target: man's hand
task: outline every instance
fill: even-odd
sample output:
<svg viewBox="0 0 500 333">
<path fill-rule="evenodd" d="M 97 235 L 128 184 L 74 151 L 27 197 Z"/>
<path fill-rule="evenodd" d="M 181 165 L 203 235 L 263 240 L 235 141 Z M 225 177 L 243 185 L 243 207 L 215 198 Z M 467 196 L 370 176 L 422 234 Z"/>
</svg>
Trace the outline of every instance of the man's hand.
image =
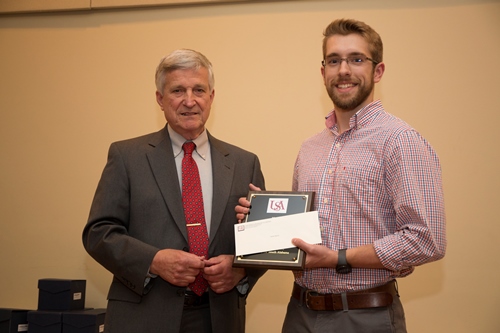
<svg viewBox="0 0 500 333">
<path fill-rule="evenodd" d="M 174 285 L 183 287 L 188 285 L 194 281 L 196 276 L 202 271 L 205 266 L 204 257 L 201 257 L 194 254 L 179 250 L 169 249 L 165 249 L 157 252 L 150 266 L 150 273 L 155 274 Z"/>
<path fill-rule="evenodd" d="M 238 221 L 238 223 L 240 223 L 244 220 L 245 216 L 249 213 L 250 209 L 250 202 L 245 198 L 247 197 L 241 197 L 239 200 L 239 205 L 235 207 L 236 217 Z M 250 183 L 248 188 L 252 191 L 260 191 L 262 190 L 258 187 Z"/>
<path fill-rule="evenodd" d="M 300 239 L 296 238 L 292 239 L 292 243 L 307 253 L 306 258 L 306 268 L 319 268 L 321 267 L 332 268 L 336 267 L 338 260 L 338 252 L 330 249 L 322 245 L 316 245 L 307 243 Z M 352 267 L 358 267 L 376 269 L 385 269 L 377 255 L 373 244 L 369 244 L 357 247 L 348 249 L 346 253 L 347 260 Z"/>
<path fill-rule="evenodd" d="M 302 239 L 296 238 L 292 239 L 292 244 L 306 252 L 306 259 L 305 268 L 314 268 L 327 267 L 331 268 L 337 266 L 338 256 L 338 252 L 330 249 L 322 245 L 309 244 L 302 240 Z"/>
<path fill-rule="evenodd" d="M 234 288 L 245 275 L 245 272 L 243 268 L 232 268 L 234 257 L 233 255 L 218 255 L 220 256 L 209 258 L 211 259 L 205 261 L 205 267 L 203 271 L 204 277 L 208 282 L 212 290 L 217 293 L 224 293 Z"/>
</svg>

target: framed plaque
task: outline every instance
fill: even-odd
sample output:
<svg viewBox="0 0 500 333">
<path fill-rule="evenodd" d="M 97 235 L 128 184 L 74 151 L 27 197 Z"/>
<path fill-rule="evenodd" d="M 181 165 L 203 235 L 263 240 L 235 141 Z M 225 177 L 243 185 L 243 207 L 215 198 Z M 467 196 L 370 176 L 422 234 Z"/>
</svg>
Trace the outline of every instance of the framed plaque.
<svg viewBox="0 0 500 333">
<path fill-rule="evenodd" d="M 278 191 L 250 191 L 248 195 L 248 199 L 251 205 L 251 212 L 246 217 L 245 222 L 249 222 L 276 217 L 278 217 L 311 211 L 314 203 L 314 192 Z M 245 255 L 235 256 L 233 267 L 245 267 L 288 270 L 303 270 L 305 265 L 305 252 L 296 247 L 272 251 Z"/>
</svg>

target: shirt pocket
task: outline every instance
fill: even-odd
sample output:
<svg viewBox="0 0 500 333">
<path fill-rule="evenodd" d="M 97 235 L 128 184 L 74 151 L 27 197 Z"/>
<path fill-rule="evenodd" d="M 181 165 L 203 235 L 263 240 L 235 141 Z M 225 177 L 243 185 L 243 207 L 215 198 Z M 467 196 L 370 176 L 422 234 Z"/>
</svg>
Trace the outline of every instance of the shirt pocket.
<svg viewBox="0 0 500 333">
<path fill-rule="evenodd" d="M 339 178 L 337 180 L 339 187 L 340 195 L 349 204 L 356 204 L 363 207 L 370 206 L 374 206 L 376 201 L 380 200 L 384 187 L 384 179 L 382 169 L 376 165 L 366 164 L 358 164 L 354 166 L 348 165 L 343 166 L 341 172 L 337 174 Z"/>
</svg>

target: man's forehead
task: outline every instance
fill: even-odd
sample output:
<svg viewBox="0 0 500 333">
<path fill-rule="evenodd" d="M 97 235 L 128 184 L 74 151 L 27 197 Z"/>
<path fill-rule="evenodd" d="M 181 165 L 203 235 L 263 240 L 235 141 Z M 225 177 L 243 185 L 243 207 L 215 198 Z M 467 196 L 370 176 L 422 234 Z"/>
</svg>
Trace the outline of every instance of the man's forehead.
<svg viewBox="0 0 500 333">
<path fill-rule="evenodd" d="M 167 73 L 167 84 L 174 85 L 187 84 L 187 83 L 191 84 L 200 85 L 208 85 L 209 80 L 208 76 L 208 70 L 203 67 L 198 68 L 190 69 L 176 69 L 171 71 Z"/>
<path fill-rule="evenodd" d="M 360 53 L 367 54 L 369 51 L 369 47 L 368 42 L 360 35 L 355 33 L 347 35 L 334 35 L 328 38 L 326 45 L 326 55 L 337 54 L 335 55 L 360 54 Z"/>
</svg>

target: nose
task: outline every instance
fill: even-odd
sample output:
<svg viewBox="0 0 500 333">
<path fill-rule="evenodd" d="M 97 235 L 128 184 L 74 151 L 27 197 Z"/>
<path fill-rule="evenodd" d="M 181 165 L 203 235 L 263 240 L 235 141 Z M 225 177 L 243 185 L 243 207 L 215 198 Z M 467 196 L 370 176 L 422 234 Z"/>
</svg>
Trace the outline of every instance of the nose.
<svg viewBox="0 0 500 333">
<path fill-rule="evenodd" d="M 191 108 L 195 106 L 196 104 L 195 96 L 191 90 L 187 90 L 185 95 L 183 103 L 185 106 Z"/>
<path fill-rule="evenodd" d="M 351 73 L 351 69 L 349 65 L 349 64 L 346 59 L 341 59 L 341 61 L 339 65 L 339 74 L 342 75 L 350 75 Z"/>
</svg>

